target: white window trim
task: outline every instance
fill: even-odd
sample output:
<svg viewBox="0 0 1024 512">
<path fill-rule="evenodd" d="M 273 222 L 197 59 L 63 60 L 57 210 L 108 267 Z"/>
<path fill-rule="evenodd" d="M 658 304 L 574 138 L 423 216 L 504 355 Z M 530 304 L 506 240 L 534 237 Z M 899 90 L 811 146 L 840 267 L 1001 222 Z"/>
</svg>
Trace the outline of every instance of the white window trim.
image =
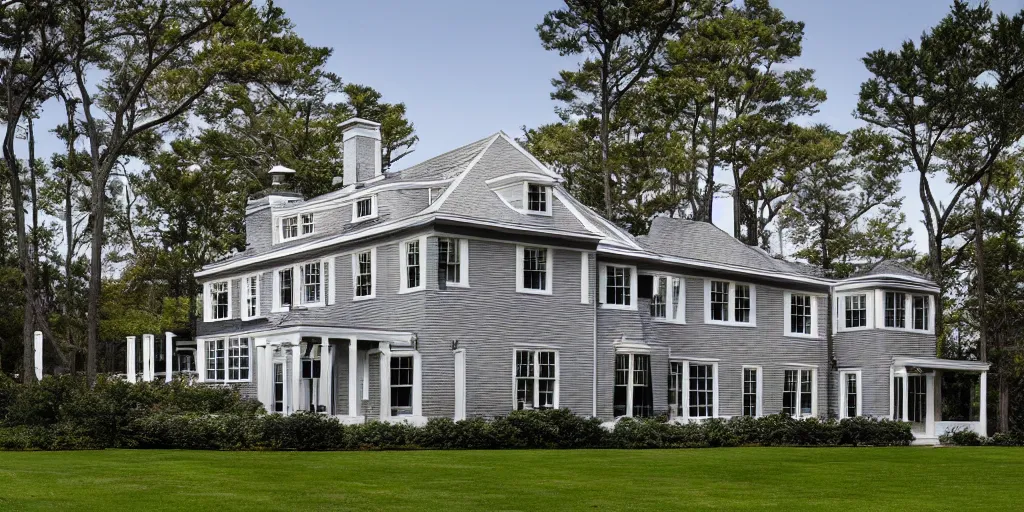
<svg viewBox="0 0 1024 512">
<path fill-rule="evenodd" d="M 298 222 L 300 236 L 308 236 L 316 233 L 316 228 L 315 217 L 313 212 L 308 212 L 299 214 L 299 224 Z M 310 229 L 309 233 L 304 233 L 305 219 L 308 216 L 310 220 L 309 224 L 311 229 Z"/>
<path fill-rule="evenodd" d="M 808 339 L 819 339 L 818 310 L 818 305 L 820 301 L 820 297 L 814 293 L 797 291 L 784 291 L 784 308 L 785 308 L 783 329 L 784 336 L 788 337 Z M 791 331 L 792 325 L 792 305 L 791 303 L 793 295 L 810 296 L 811 304 L 810 334 L 796 333 Z"/>
<path fill-rule="evenodd" d="M 398 293 L 403 294 L 425 290 L 425 279 L 426 275 L 425 270 L 427 239 L 426 235 L 422 237 L 404 240 L 399 243 L 400 271 L 400 284 Z M 412 287 L 408 287 L 408 257 L 408 242 L 419 242 L 419 267 L 420 277 L 418 286 Z"/>
<path fill-rule="evenodd" d="M 296 297 L 296 277 L 299 273 L 294 266 L 287 266 L 272 269 L 272 291 L 273 292 L 271 313 L 275 313 L 286 312 L 290 311 L 291 307 L 282 305 L 280 299 L 280 272 L 286 270 L 291 269 L 292 273 L 292 298 L 291 305 L 297 304 Z"/>
<path fill-rule="evenodd" d="M 552 295 L 553 279 L 553 264 L 555 253 L 554 248 L 547 246 L 531 246 L 516 245 L 516 291 L 519 293 L 541 295 Z M 524 287 L 524 253 L 526 248 L 535 249 L 541 249 L 545 250 L 545 289 L 541 290 Z"/>
<path fill-rule="evenodd" d="M 818 373 L 816 368 L 809 367 L 805 365 L 787 365 L 783 367 L 782 379 L 780 389 L 784 396 L 785 382 L 785 371 L 789 370 L 800 371 L 811 371 L 811 391 L 812 397 L 811 412 L 808 414 L 801 414 L 800 409 L 800 374 L 798 373 L 796 396 L 795 414 L 792 418 L 805 418 L 818 417 Z M 780 413 L 783 408 L 780 407 Z"/>
<path fill-rule="evenodd" d="M 459 266 L 460 282 L 446 281 L 446 288 L 458 287 L 461 288 L 469 288 L 469 240 L 466 238 L 461 238 L 453 236 L 438 235 L 438 239 L 443 238 L 457 240 L 459 244 Z"/>
<path fill-rule="evenodd" d="M 653 285 L 652 296 L 657 290 L 657 282 L 659 278 L 667 278 L 667 295 L 665 304 L 666 308 L 666 318 L 651 316 L 651 320 L 657 322 L 680 324 L 686 324 L 686 277 L 677 274 L 659 273 L 641 272 L 641 275 L 648 275 L 653 277 Z M 672 279 L 680 279 L 680 289 L 678 313 L 678 318 L 669 318 L 674 305 L 671 293 Z"/>
<path fill-rule="evenodd" d="M 874 325 L 875 310 L 874 305 L 875 294 L 868 290 L 861 291 L 841 292 L 835 295 L 836 299 L 835 304 L 835 314 L 836 324 L 832 332 L 849 332 L 873 329 Z M 847 297 L 856 296 L 865 295 L 866 320 L 864 327 L 846 327 L 846 315 L 845 302 Z"/>
<path fill-rule="evenodd" d="M 560 353 L 557 349 L 548 347 L 528 346 L 514 346 L 512 352 L 512 410 L 517 410 L 517 398 L 516 353 L 520 351 L 532 352 L 534 355 L 533 361 L 534 367 L 534 383 L 533 388 L 534 392 L 533 403 L 536 404 L 539 398 L 539 387 L 538 382 L 540 378 L 538 369 L 539 359 L 536 355 L 537 352 L 554 352 L 555 356 L 555 387 L 552 408 L 556 409 L 560 408 L 560 381 L 561 377 L 560 362 Z"/>
<path fill-rule="evenodd" d="M 757 287 L 752 283 L 732 281 L 725 279 L 718 279 L 706 278 L 704 281 L 704 323 L 708 324 L 738 327 L 748 327 L 752 328 L 757 326 Z M 719 320 L 713 320 L 711 317 L 711 281 L 727 282 L 729 286 L 729 320 L 725 321 Z M 735 321 L 736 315 L 736 306 L 735 302 L 736 296 L 735 290 L 737 285 L 741 285 L 748 286 L 750 291 L 750 322 L 739 322 Z"/>
<path fill-rule="evenodd" d="M 522 185 L 522 191 L 523 197 L 522 202 L 523 206 L 521 211 L 527 215 L 546 216 L 552 216 L 552 186 L 549 184 L 526 181 L 524 181 Z M 540 211 L 530 210 L 528 202 L 529 198 L 529 185 L 541 186 L 544 190 L 545 194 L 545 202 L 546 210 Z"/>
<path fill-rule="evenodd" d="M 935 324 L 935 296 L 931 294 L 910 291 L 889 289 L 878 289 L 874 290 L 875 300 L 875 328 L 885 330 L 915 333 L 922 334 L 935 334 L 934 328 Z M 904 327 L 889 327 L 885 326 L 885 293 L 904 293 L 905 322 Z M 926 321 L 926 329 L 922 330 L 913 328 L 914 317 L 913 302 L 913 296 L 927 296 L 929 301 L 928 318 Z"/>
<path fill-rule="evenodd" d="M 622 265 L 603 263 L 599 263 L 599 286 L 598 297 L 600 306 L 604 309 L 637 310 L 638 294 L 637 288 L 638 278 L 637 267 L 632 265 Z M 626 268 L 630 270 L 630 305 L 611 304 L 607 304 L 607 267 Z"/>
<path fill-rule="evenodd" d="M 683 422 L 696 422 L 720 417 L 719 412 L 719 405 L 720 401 L 719 390 L 719 365 L 717 361 L 711 361 L 696 359 L 672 359 L 671 362 L 683 363 L 683 382 L 681 412 L 676 418 Z M 712 416 L 690 416 L 689 405 L 690 407 L 690 391 L 689 387 L 690 371 L 690 363 L 702 365 L 711 365 L 713 374 L 712 391 Z"/>
<path fill-rule="evenodd" d="M 377 295 L 377 260 L 376 247 L 372 247 L 367 249 L 352 253 L 351 259 L 352 263 L 352 293 L 353 301 L 358 301 L 374 299 Z M 358 261 L 359 255 L 370 252 L 371 291 L 370 295 L 360 296 L 356 294 L 357 286 L 357 280 L 359 273 L 359 263 Z"/>
<path fill-rule="evenodd" d="M 298 301 L 297 305 L 308 308 L 323 307 L 327 301 L 327 293 L 329 289 L 328 277 L 324 271 L 324 267 L 323 263 L 328 260 L 314 260 L 302 262 L 294 267 L 292 280 L 293 304 L 296 304 L 296 290 L 298 293 Z M 313 302 L 304 302 L 304 295 L 305 279 L 303 271 L 306 264 L 319 264 L 320 280 L 318 287 L 320 288 L 319 301 Z M 298 276 L 298 287 L 296 287 L 296 276 Z"/>
<path fill-rule="evenodd" d="M 218 322 L 232 319 L 232 309 L 233 295 L 231 283 L 231 278 L 204 283 L 204 322 Z M 223 318 L 213 318 L 213 309 L 214 305 L 212 300 L 211 291 L 211 285 L 217 283 L 226 283 L 227 287 L 228 301 L 227 316 Z"/>
<path fill-rule="evenodd" d="M 241 280 L 241 286 L 242 298 L 240 306 L 240 316 L 242 320 L 251 320 L 261 317 L 261 308 L 260 299 L 262 295 L 261 287 L 262 283 L 262 278 L 259 273 L 243 276 Z M 250 287 L 248 282 L 251 278 L 256 280 L 256 291 L 255 298 L 256 313 L 253 315 L 248 315 L 248 301 L 254 297 L 250 297 Z"/>
<path fill-rule="evenodd" d="M 740 416 L 744 416 L 743 409 L 743 401 L 745 378 L 744 374 L 746 370 L 756 370 L 757 379 L 756 386 L 756 391 L 755 418 L 763 417 L 763 370 L 762 366 L 756 365 L 743 365 L 741 369 L 740 380 Z"/>
<path fill-rule="evenodd" d="M 197 340 L 197 355 L 196 366 L 200 382 L 231 383 L 247 383 L 253 381 L 253 376 L 257 366 L 255 363 L 256 358 L 254 342 L 254 338 L 250 336 L 213 336 L 215 337 L 201 338 Z M 249 377 L 245 379 L 231 379 L 227 377 L 231 374 L 228 365 L 229 357 L 229 341 L 231 338 L 248 339 L 248 373 Z M 223 364 L 225 379 L 209 379 L 207 375 L 208 365 L 208 343 L 217 340 L 224 340 L 224 349 Z M 202 363 L 200 364 L 200 355 Z"/>
<path fill-rule="evenodd" d="M 388 408 L 385 415 L 390 419 L 409 419 L 415 421 L 422 418 L 422 369 L 421 356 L 419 352 L 414 350 L 396 350 L 388 353 L 389 361 L 388 367 L 390 370 L 390 358 L 399 357 L 413 357 L 413 379 L 412 414 L 396 415 L 391 415 L 391 410 L 390 395 L 388 398 Z M 389 377 L 388 382 L 388 392 L 390 393 L 391 382 Z"/>
<path fill-rule="evenodd" d="M 378 217 L 378 199 L 376 194 L 371 195 L 371 196 L 358 199 L 352 203 L 352 223 L 357 223 L 373 219 Z M 360 217 L 357 216 L 359 203 L 365 200 L 371 200 L 371 215 Z"/>
<path fill-rule="evenodd" d="M 617 355 L 629 355 L 629 361 L 627 378 L 626 401 L 626 407 L 625 414 L 615 418 L 628 417 L 632 417 L 633 407 L 633 397 L 635 362 L 635 355 L 651 355 L 649 347 L 643 344 L 635 344 L 626 342 L 616 347 L 615 354 L 617 360 Z M 615 381 L 613 376 L 612 383 L 614 393 Z M 653 368 L 651 368 L 652 381 L 654 376 Z M 615 368 L 615 363 L 613 362 L 613 371 Z M 653 365 L 653 356 L 650 361 Z M 653 389 L 653 381 L 651 384 Z"/>
<path fill-rule="evenodd" d="M 293 212 L 295 213 L 279 214 L 272 216 L 272 244 L 277 244 L 296 240 L 311 236 L 316 234 L 316 226 L 315 215 L 313 221 L 313 230 L 309 233 L 303 234 L 302 229 L 302 217 L 306 215 L 314 215 L 314 212 Z M 283 220 L 287 218 L 294 218 L 296 222 L 296 226 L 297 232 L 296 236 L 288 238 L 284 238 L 283 227 Z"/>
<path fill-rule="evenodd" d="M 323 264 L 327 262 L 328 266 L 327 278 L 324 295 L 327 305 L 332 305 L 336 303 L 336 281 L 337 269 L 336 262 L 337 258 L 332 256 L 321 260 L 322 265 L 321 269 L 323 273 Z"/>
<path fill-rule="evenodd" d="M 581 261 L 580 272 L 581 278 L 580 282 L 581 298 L 580 297 L 581 304 L 590 304 L 591 300 L 590 295 L 589 257 L 589 253 L 585 252 L 581 252 Z"/>
<path fill-rule="evenodd" d="M 839 414 L 840 419 L 849 418 L 847 411 L 847 399 L 846 376 L 851 374 L 856 376 L 857 380 L 856 385 L 857 400 L 856 411 L 856 417 L 862 416 L 863 394 L 863 381 L 861 369 L 842 369 L 839 372 L 840 394 L 839 392 L 840 405 Z"/>
</svg>

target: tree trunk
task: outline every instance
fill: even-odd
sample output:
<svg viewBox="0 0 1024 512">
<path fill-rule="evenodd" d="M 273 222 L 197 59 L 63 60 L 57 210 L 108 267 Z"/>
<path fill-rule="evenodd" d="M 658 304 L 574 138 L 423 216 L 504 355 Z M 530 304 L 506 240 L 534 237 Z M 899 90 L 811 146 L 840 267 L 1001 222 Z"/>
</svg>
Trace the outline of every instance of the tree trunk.
<svg viewBox="0 0 1024 512">
<path fill-rule="evenodd" d="M 608 160 L 609 154 L 609 118 L 610 116 L 609 95 L 606 84 L 607 80 L 607 76 L 602 76 L 601 124 L 600 129 L 601 157 L 601 164 L 603 180 L 605 215 L 607 219 L 614 221 L 614 213 L 611 186 L 611 171 Z"/>
<path fill-rule="evenodd" d="M 997 380 L 998 380 L 998 418 L 997 432 L 1009 432 L 1010 400 L 1010 391 L 1009 380 L 1004 369 L 1000 368 Z"/>
<path fill-rule="evenodd" d="M 717 137 L 718 121 L 720 106 L 719 99 L 716 92 L 710 115 L 711 131 L 708 144 L 708 152 L 707 173 L 705 184 L 705 189 L 702 198 L 703 202 L 702 209 L 701 220 L 709 223 L 713 223 L 713 205 L 715 182 L 715 169 L 717 165 L 717 158 L 718 142 Z"/>
<path fill-rule="evenodd" d="M 987 181 L 984 177 L 979 185 L 974 207 L 974 244 L 975 250 L 974 258 L 976 278 L 975 288 L 978 328 L 978 359 L 983 362 L 988 361 L 987 349 L 988 327 L 987 314 L 985 306 L 986 300 L 984 247 L 983 205 L 987 187 Z"/>
<path fill-rule="evenodd" d="M 72 326 L 70 321 L 73 283 L 72 266 L 76 249 L 74 225 L 72 195 L 74 187 L 74 177 L 75 153 L 74 144 L 77 138 L 74 122 L 75 109 L 74 102 L 69 99 L 65 99 L 66 114 L 68 123 L 67 132 L 67 161 L 65 166 L 64 199 L 64 225 L 66 241 L 64 265 L 64 283 L 65 291 L 62 310 L 65 318 L 66 342 L 72 351 L 71 358 L 71 372 L 75 373 L 77 360 L 78 348 L 73 340 Z"/>
<path fill-rule="evenodd" d="M 35 272 L 34 259 L 30 254 L 30 245 L 26 231 L 25 209 L 19 164 L 13 150 L 13 142 L 18 118 L 7 118 L 8 125 L 3 148 L 4 161 L 8 169 L 15 223 L 20 268 L 23 275 L 23 310 L 22 335 L 23 351 L 22 370 L 21 374 L 23 383 L 30 384 L 35 383 L 34 360 L 34 330 Z"/>
<path fill-rule="evenodd" d="M 91 212 L 93 220 L 93 228 L 91 244 L 90 278 L 89 283 L 87 323 L 88 336 L 87 341 L 87 378 L 90 385 L 95 384 L 97 373 L 97 354 L 100 292 L 102 277 L 102 252 L 104 236 L 105 207 L 105 192 L 106 174 L 94 166 L 93 180 L 91 188 L 92 199 Z"/>
</svg>

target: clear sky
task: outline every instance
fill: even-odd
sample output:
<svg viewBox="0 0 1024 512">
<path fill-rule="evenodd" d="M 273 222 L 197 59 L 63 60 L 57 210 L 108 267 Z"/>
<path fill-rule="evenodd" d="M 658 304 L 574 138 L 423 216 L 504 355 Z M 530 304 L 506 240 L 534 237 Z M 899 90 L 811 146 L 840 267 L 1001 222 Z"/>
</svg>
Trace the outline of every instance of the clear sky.
<svg viewBox="0 0 1024 512">
<path fill-rule="evenodd" d="M 550 97 L 550 80 L 560 69 L 572 66 L 574 62 L 542 49 L 535 28 L 546 12 L 562 5 L 556 0 L 521 0 L 517 2 L 437 0 L 429 2 L 395 0 L 316 2 L 305 0 L 279 1 L 296 25 L 299 33 L 311 43 L 336 49 L 328 67 L 348 82 L 364 83 L 382 91 L 387 101 L 404 101 L 421 139 L 416 151 L 396 166 L 403 167 L 500 130 L 519 137 L 522 125 L 530 127 L 557 120 Z M 952 0 L 774 0 L 789 18 L 806 23 L 803 55 L 796 64 L 816 70 L 817 84 L 826 90 L 829 98 L 814 119 L 846 131 L 860 125 L 852 116 L 860 83 L 868 77 L 860 58 L 875 48 L 895 48 L 904 40 L 917 37 L 947 13 Z M 926 235 L 921 227 L 920 201 L 916 193 L 916 176 L 905 175 L 904 180 L 904 206 L 919 249 L 925 250 Z M 715 222 L 731 232 L 731 204 L 724 200 L 717 202 Z M 992 0 L 993 10 L 1015 12 L 1024 8 L 1024 0 Z"/>
</svg>

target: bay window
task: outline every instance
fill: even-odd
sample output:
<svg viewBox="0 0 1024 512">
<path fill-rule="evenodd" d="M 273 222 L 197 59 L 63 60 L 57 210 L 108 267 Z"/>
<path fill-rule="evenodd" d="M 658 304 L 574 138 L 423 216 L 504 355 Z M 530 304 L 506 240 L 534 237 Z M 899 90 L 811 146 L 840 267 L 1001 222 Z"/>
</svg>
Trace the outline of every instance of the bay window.
<svg viewBox="0 0 1024 512">
<path fill-rule="evenodd" d="M 901 292 L 896 292 L 886 291 L 884 294 L 884 326 L 888 328 L 895 328 L 902 329 L 906 327 L 906 294 Z"/>
<path fill-rule="evenodd" d="M 916 330 L 930 330 L 930 325 L 929 316 L 930 296 L 926 295 L 912 295 L 913 321 L 912 328 Z"/>
<path fill-rule="evenodd" d="M 554 350 L 538 349 L 516 349 L 515 354 L 515 401 L 514 406 L 516 410 L 545 409 L 557 408 L 558 371 L 557 354 Z"/>
</svg>

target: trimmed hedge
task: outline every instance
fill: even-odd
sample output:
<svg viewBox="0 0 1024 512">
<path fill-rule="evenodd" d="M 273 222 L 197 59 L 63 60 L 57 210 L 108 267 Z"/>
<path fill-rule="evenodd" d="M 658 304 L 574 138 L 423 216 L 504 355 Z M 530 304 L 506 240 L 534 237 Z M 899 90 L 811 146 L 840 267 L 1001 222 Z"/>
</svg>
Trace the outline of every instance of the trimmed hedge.
<svg viewBox="0 0 1024 512">
<path fill-rule="evenodd" d="M 241 399 L 235 391 L 225 388 L 157 383 L 130 384 L 122 381 L 102 379 L 91 389 L 75 377 L 45 378 L 38 386 L 24 387 L 0 379 L 0 450 L 122 448 L 162 448 L 232 450 L 310 450 L 482 449 L 665 448 L 687 448 L 756 445 L 767 446 L 881 446 L 908 445 L 913 438 L 908 423 L 862 418 L 840 420 L 796 419 L 782 414 L 756 418 L 713 419 L 697 423 L 675 423 L 662 418 L 640 419 L 622 418 L 609 430 L 598 419 L 581 417 L 567 410 L 519 411 L 494 419 L 473 418 L 456 422 L 443 418 L 431 419 L 423 426 L 375 421 L 358 425 L 345 425 L 335 419 L 311 412 L 285 416 L 264 413 L 258 402 Z"/>
<path fill-rule="evenodd" d="M 1002 446 L 1019 447 L 1024 446 L 1024 432 L 997 433 L 989 437 L 984 437 L 971 430 L 964 428 L 955 428 L 943 435 L 939 439 L 941 444 L 961 446 Z"/>
</svg>

